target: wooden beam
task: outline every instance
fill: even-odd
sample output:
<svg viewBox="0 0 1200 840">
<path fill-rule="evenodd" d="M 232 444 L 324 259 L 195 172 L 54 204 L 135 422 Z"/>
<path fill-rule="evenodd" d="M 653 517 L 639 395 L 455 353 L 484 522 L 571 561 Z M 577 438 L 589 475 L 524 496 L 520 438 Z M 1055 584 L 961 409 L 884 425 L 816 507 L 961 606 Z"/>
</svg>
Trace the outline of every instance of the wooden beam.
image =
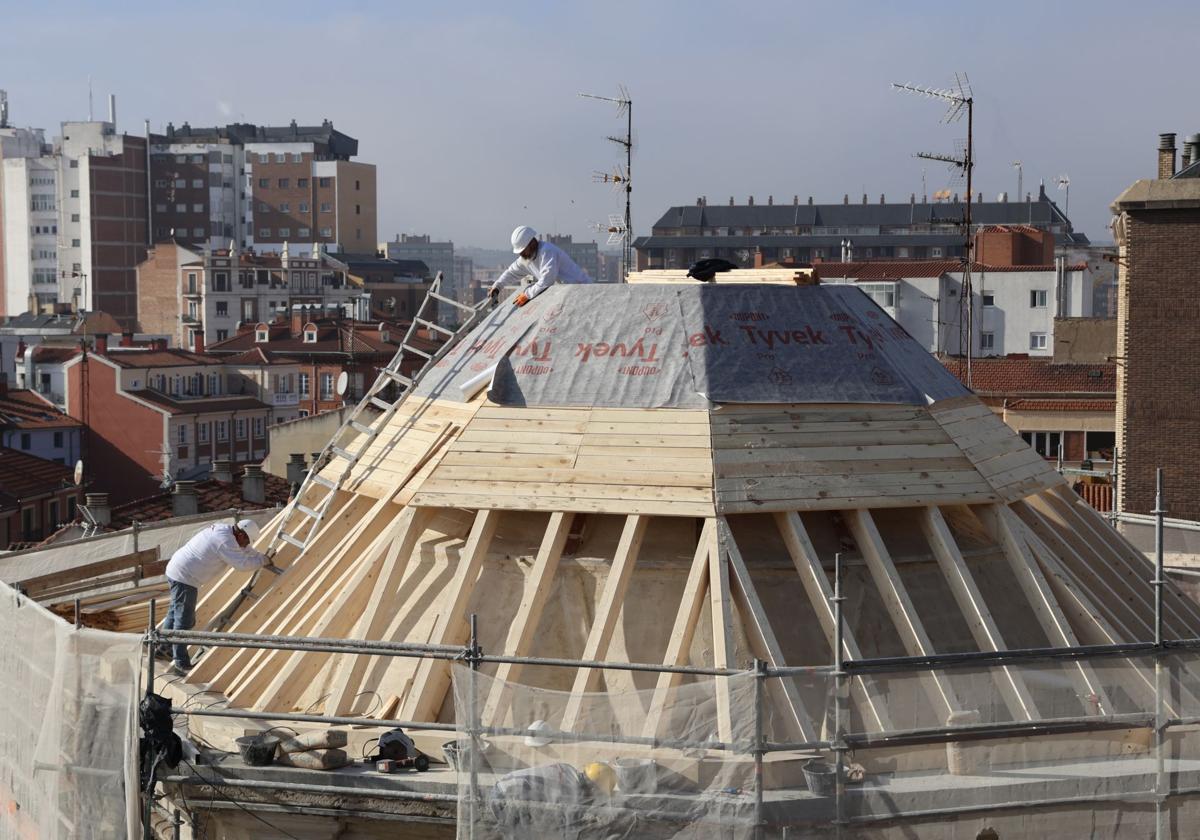
<svg viewBox="0 0 1200 840">
<path fill-rule="evenodd" d="M 848 512 L 847 522 L 906 651 L 910 656 L 928 656 L 936 653 L 870 513 L 863 508 Z M 921 673 L 922 684 L 934 707 L 934 711 L 942 722 L 949 720 L 951 714 L 962 711 L 962 707 L 947 678 L 935 671 Z"/>
<path fill-rule="evenodd" d="M 937 507 L 927 507 L 922 510 L 921 523 L 922 529 L 946 580 L 980 650 L 999 651 L 1007 649 L 1001 633 L 941 512 Z M 1018 669 L 1005 666 L 994 670 L 994 677 L 1007 706 L 1016 720 L 1034 720 L 1040 717 L 1035 703 Z"/>
<path fill-rule="evenodd" d="M 614 558 L 609 570 L 582 657 L 586 661 L 599 661 L 605 658 L 618 618 L 622 611 L 628 586 L 650 518 L 640 515 L 630 515 L 626 519 Z M 576 674 L 563 716 L 562 730 L 569 731 L 576 725 L 584 695 L 592 690 L 600 674 L 596 669 L 580 668 Z"/>
<path fill-rule="evenodd" d="M 560 512 L 551 513 L 536 559 L 525 581 L 522 599 L 512 622 L 502 652 L 512 656 L 526 656 L 530 654 L 542 612 L 552 590 L 557 569 L 575 514 Z M 510 697 L 505 688 L 506 684 L 519 678 L 522 668 L 521 663 L 499 663 L 481 718 L 485 724 L 498 725 L 507 710 Z"/>
<path fill-rule="evenodd" d="M 708 528 L 707 537 L 711 544 L 708 557 L 709 565 L 708 590 L 711 614 L 713 643 L 713 664 L 715 668 L 733 668 L 735 659 L 735 646 L 733 634 L 732 600 L 729 573 L 728 555 L 721 550 L 716 527 Z M 731 688 L 728 677 L 719 676 L 715 678 L 718 736 L 721 741 L 728 743 L 732 741 L 733 733 Z"/>
<path fill-rule="evenodd" d="M 501 512 L 496 510 L 480 510 L 460 557 L 454 580 L 436 623 L 431 644 L 456 645 L 466 642 L 468 634 L 467 609 L 476 585 L 490 544 L 494 536 Z M 415 689 L 405 700 L 402 717 L 407 720 L 434 721 L 449 686 L 449 663 L 443 659 L 420 659 L 413 683 Z"/>
<path fill-rule="evenodd" d="M 670 666 L 685 665 L 703 607 L 707 586 L 709 568 L 708 559 L 711 548 L 710 534 L 715 526 L 715 519 L 709 518 L 705 522 L 699 538 L 664 657 L 663 664 Z M 652 738 L 656 736 L 672 690 L 679 682 L 682 675 L 674 673 L 661 673 L 658 678 L 644 725 L 643 736 Z"/>
<path fill-rule="evenodd" d="M 782 650 L 727 521 L 722 517 L 717 520 L 718 542 L 728 559 L 734 596 L 756 656 L 774 667 L 782 667 L 787 664 Z M 789 720 L 802 740 L 819 741 L 819 734 L 803 704 L 794 677 L 781 677 L 766 681 L 766 689 L 781 695 Z"/>
<path fill-rule="evenodd" d="M 816 551 L 798 513 L 793 512 L 775 514 L 775 520 L 819 622 L 830 650 L 834 649 L 836 641 L 836 617 L 833 607 L 833 591 Z M 887 709 L 886 697 L 870 677 L 851 678 L 851 691 L 859 705 L 864 724 L 874 732 L 894 731 Z M 843 658 L 849 661 L 865 659 L 850 627 L 843 626 Z"/>
<path fill-rule="evenodd" d="M 994 539 L 999 543 L 1020 586 L 1052 646 L 1077 647 L 1079 642 L 1035 559 L 1021 536 L 1021 523 L 1006 505 L 989 505 L 975 510 Z M 1095 713 L 1098 709 L 1105 714 L 1111 713 L 1113 708 L 1101 683 L 1088 662 L 1077 661 L 1065 667 L 1077 688 L 1077 696 L 1086 713 Z M 1095 698 L 1095 706 L 1090 698 Z"/>
<path fill-rule="evenodd" d="M 90 584 L 92 579 L 115 572 L 130 570 L 139 573 L 143 566 L 154 563 L 159 560 L 159 546 L 151 548 L 30 578 L 14 582 L 10 585 L 21 590 L 28 596 L 36 600 L 53 596 L 56 590 L 77 589 L 73 584 Z M 87 586 L 77 591 L 86 591 Z M 141 574 L 141 578 L 152 575 Z"/>
</svg>

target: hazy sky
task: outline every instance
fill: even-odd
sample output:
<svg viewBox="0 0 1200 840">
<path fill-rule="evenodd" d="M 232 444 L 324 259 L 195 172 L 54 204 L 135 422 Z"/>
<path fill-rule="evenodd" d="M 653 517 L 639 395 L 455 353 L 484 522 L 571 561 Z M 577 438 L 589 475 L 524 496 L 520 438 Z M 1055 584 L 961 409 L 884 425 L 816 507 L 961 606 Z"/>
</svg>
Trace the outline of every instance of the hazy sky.
<svg viewBox="0 0 1200 840">
<path fill-rule="evenodd" d="M 6 4 L 0 8 L 0 86 L 8 90 L 13 123 L 49 128 L 87 115 L 87 78 L 92 76 L 98 117 L 110 92 L 117 93 L 119 128 L 139 133 L 146 118 L 157 131 L 169 121 L 203 126 L 230 121 L 319 123 L 324 117 L 360 141 L 360 159 L 378 165 L 380 234 L 428 233 L 466 245 L 502 248 L 516 223 L 603 240 L 588 227 L 619 209 L 620 196 L 590 181 L 592 172 L 615 163 L 619 150 L 603 137 L 622 128 L 609 106 L 577 98 L 580 91 L 612 93 L 624 82 L 635 100 L 634 222 L 640 234 L 668 207 L 707 195 L 712 203 L 814 196 L 818 202 L 919 195 L 924 166 L 930 191 L 961 187 L 945 166 L 912 158 L 917 150 L 952 152 L 966 124 L 942 125 L 942 105 L 889 90 L 893 80 L 943 86 L 957 70 L 968 72 L 976 97 L 976 185 L 988 198 L 1017 188 L 1013 160 L 1023 160 L 1027 192 L 1044 179 L 1053 196 L 1056 176 L 1070 175 L 1070 216 L 1093 240 L 1107 240 L 1108 204 L 1130 181 L 1154 175 L 1158 132 L 1200 133 L 1200 112 L 1193 92 L 1200 9 L 1186 2 L 818 3 L 784 2 L 500 3 L 220 2 Z"/>
</svg>

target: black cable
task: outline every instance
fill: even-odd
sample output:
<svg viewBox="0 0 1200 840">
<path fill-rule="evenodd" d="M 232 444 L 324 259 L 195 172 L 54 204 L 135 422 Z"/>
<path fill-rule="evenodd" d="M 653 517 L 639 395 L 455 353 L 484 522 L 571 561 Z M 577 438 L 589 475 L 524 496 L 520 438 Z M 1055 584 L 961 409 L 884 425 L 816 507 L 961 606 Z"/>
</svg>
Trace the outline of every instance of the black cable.
<svg viewBox="0 0 1200 840">
<path fill-rule="evenodd" d="M 202 784 L 210 788 L 215 796 L 233 805 L 271 829 L 293 840 L 302 840 L 265 819 L 247 808 L 240 803 L 220 792 L 219 787 L 201 776 L 197 768 L 185 759 L 181 759 L 182 763 L 188 766 L 192 772 Z"/>
</svg>

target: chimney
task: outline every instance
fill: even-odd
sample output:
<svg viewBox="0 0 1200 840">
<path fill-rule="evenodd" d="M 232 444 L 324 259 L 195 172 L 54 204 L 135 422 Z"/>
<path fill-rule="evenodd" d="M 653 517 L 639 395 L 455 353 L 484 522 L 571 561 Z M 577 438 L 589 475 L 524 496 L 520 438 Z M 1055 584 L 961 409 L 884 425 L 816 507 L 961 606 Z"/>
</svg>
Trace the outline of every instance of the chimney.
<svg viewBox="0 0 1200 840">
<path fill-rule="evenodd" d="M 809 206 L 813 206 L 814 202 L 814 198 L 810 195 L 807 200 L 808 207 Z"/>
<path fill-rule="evenodd" d="M 1159 135 L 1158 162 L 1158 179 L 1169 179 L 1175 175 L 1175 154 L 1176 150 L 1174 133 L 1164 133 Z"/>
<path fill-rule="evenodd" d="M 885 196 L 884 194 L 881 194 L 880 199 L 880 204 L 883 205 L 886 203 Z"/>
<path fill-rule="evenodd" d="M 229 484 L 233 482 L 232 465 L 232 461 L 225 459 L 213 460 L 210 475 L 212 479 L 221 483 Z"/>
<path fill-rule="evenodd" d="M 734 198 L 731 196 L 729 200 L 729 205 L 730 207 L 734 206 Z"/>
<path fill-rule="evenodd" d="M 772 206 L 773 204 L 773 195 L 769 195 L 768 198 L 768 206 Z"/>
<path fill-rule="evenodd" d="M 196 490 L 196 481 L 176 481 L 174 490 L 172 494 L 172 515 L 178 517 L 195 515 L 199 513 L 199 502 Z"/>
<path fill-rule="evenodd" d="M 86 493 L 85 498 L 87 509 L 93 519 L 97 524 L 105 526 L 111 524 L 111 508 L 109 504 L 109 494 L 102 492 L 97 492 L 93 493 Z"/>
<path fill-rule="evenodd" d="M 197 329 L 192 332 L 193 352 L 197 354 L 203 354 L 205 351 L 205 343 L 204 334 L 202 329 Z"/>
<path fill-rule="evenodd" d="M 109 114 L 108 122 L 112 124 L 115 132 L 116 124 L 116 95 L 110 93 L 108 100 L 108 116 Z"/>
<path fill-rule="evenodd" d="M 755 248 L 753 262 L 753 268 L 762 268 L 764 264 L 764 260 L 762 252 L 760 248 Z"/>
<path fill-rule="evenodd" d="M 1194 134 L 1187 137 L 1185 143 L 1185 153 L 1187 156 L 1187 165 L 1191 165 L 1200 161 L 1200 134 Z"/>
<path fill-rule="evenodd" d="M 167 339 L 163 338 L 152 339 L 151 346 L 153 350 L 162 351 L 167 350 Z"/>
<path fill-rule="evenodd" d="M 862 196 L 862 204 L 867 206 L 868 202 L 868 198 L 866 193 L 865 192 Z"/>
<path fill-rule="evenodd" d="M 910 205 L 915 205 L 915 193 L 910 193 Z"/>
<path fill-rule="evenodd" d="M 848 194 L 844 194 L 843 201 L 843 205 L 848 205 Z"/>
<path fill-rule="evenodd" d="M 748 198 L 748 205 L 746 206 L 754 206 L 754 198 L 751 194 Z"/>
<path fill-rule="evenodd" d="M 107 354 L 108 350 L 108 338 L 107 334 L 100 333 L 95 335 L 94 346 L 94 353 L 101 355 Z"/>
<path fill-rule="evenodd" d="M 131 331 L 123 331 L 119 343 L 119 347 L 132 347 L 134 342 L 134 333 Z"/>
<path fill-rule="evenodd" d="M 289 485 L 297 485 L 303 482 L 307 471 L 307 466 L 304 453 L 291 453 L 289 460 L 286 466 L 286 479 Z"/>
<path fill-rule="evenodd" d="M 798 195 L 794 195 L 793 200 L 793 205 L 798 207 L 799 203 L 799 197 Z"/>
<path fill-rule="evenodd" d="M 701 207 L 703 206 L 703 202 L 701 197 L 696 198 L 696 206 Z"/>
<path fill-rule="evenodd" d="M 245 501 L 260 504 L 265 504 L 265 477 L 260 464 L 246 464 L 242 479 L 242 496 Z"/>
</svg>

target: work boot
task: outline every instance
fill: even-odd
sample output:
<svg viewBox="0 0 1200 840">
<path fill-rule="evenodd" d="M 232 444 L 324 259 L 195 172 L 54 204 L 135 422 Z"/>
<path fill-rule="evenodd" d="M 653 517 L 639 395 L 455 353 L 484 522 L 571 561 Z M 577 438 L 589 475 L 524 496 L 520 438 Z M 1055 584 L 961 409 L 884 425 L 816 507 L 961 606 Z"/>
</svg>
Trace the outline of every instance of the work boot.
<svg viewBox="0 0 1200 840">
<path fill-rule="evenodd" d="M 171 646 L 167 645 L 158 645 L 155 647 L 154 658 L 165 661 L 173 661 L 173 656 Z"/>
<path fill-rule="evenodd" d="M 187 675 L 191 669 L 192 665 L 182 663 L 174 660 L 168 670 L 172 675 L 183 677 Z"/>
</svg>

